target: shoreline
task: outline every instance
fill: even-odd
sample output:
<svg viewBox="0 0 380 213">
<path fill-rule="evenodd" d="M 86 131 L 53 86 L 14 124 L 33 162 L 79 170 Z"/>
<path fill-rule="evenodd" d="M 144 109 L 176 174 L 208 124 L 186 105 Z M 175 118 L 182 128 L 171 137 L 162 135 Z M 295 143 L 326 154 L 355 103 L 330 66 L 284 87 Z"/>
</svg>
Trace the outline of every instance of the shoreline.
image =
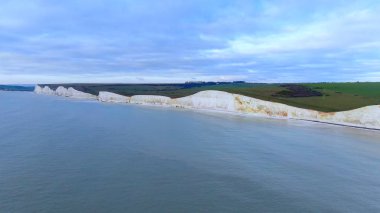
<svg viewBox="0 0 380 213">
<path fill-rule="evenodd" d="M 212 90 L 202 91 L 192 95 L 174 99 L 165 96 L 145 95 L 137 95 L 129 97 L 105 91 L 101 91 L 98 96 L 79 91 L 71 87 L 67 88 L 60 86 L 54 91 L 47 86 L 41 88 L 38 84 L 33 91 L 37 94 L 42 94 L 66 97 L 76 99 L 82 99 L 98 101 L 106 103 L 129 104 L 169 108 L 188 109 L 198 111 L 220 113 L 227 113 L 233 115 L 237 115 L 245 117 L 254 117 L 271 118 L 285 120 L 298 120 L 333 125 L 380 131 L 380 106 L 377 105 L 364 107 L 352 110 L 339 112 L 322 112 L 294 107 L 279 103 L 265 101 L 241 95 Z"/>
<path fill-rule="evenodd" d="M 112 104 L 112 105 L 116 104 L 128 106 L 136 106 L 136 107 L 140 106 L 150 108 L 156 108 L 154 109 L 160 108 L 173 109 L 190 111 L 198 113 L 202 113 L 206 114 L 211 113 L 220 115 L 225 114 L 233 116 L 238 116 L 246 118 L 260 118 L 278 120 L 285 120 L 302 121 L 304 122 L 328 125 L 343 127 L 347 127 L 356 129 L 360 129 L 380 132 L 380 129 L 358 126 L 344 124 L 327 122 L 314 120 L 301 119 L 289 118 L 274 117 L 262 115 L 257 115 L 248 113 L 236 112 L 232 112 L 219 110 L 205 109 L 201 109 L 185 108 L 169 106 L 158 105 L 150 104 L 138 104 L 120 103 L 106 102 L 102 102 L 100 103 L 107 104 Z"/>
</svg>

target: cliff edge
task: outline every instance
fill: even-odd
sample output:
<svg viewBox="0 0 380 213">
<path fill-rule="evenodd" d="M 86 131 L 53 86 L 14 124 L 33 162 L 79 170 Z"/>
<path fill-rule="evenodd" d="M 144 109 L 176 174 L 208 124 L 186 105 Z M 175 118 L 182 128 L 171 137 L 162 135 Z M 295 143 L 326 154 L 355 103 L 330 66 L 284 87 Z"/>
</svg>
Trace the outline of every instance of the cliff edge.
<svg viewBox="0 0 380 213">
<path fill-rule="evenodd" d="M 55 91 L 46 86 L 42 88 L 38 84 L 35 88 L 35 93 L 85 99 L 96 99 L 103 102 L 143 104 L 149 105 L 168 106 L 182 108 L 205 110 L 211 110 L 259 116 L 286 119 L 294 119 L 312 121 L 356 127 L 374 129 L 380 130 L 380 105 L 369 106 L 353 110 L 338 112 L 332 112 L 328 113 L 294 107 L 279 103 L 265 101 L 237 94 L 233 94 L 226 92 L 210 90 L 199 92 L 195 94 L 181 98 L 171 99 L 170 97 L 150 95 L 137 95 L 129 97 L 124 96 L 110 92 L 102 91 L 96 96 L 76 90 L 71 87 L 67 89 L 60 85 Z"/>
</svg>

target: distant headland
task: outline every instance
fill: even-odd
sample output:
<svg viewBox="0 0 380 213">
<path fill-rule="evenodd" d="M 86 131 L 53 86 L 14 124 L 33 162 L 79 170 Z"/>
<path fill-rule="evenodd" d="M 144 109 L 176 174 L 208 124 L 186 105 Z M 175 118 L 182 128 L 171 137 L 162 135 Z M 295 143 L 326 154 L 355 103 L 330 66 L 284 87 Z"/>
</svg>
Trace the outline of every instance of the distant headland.
<svg viewBox="0 0 380 213">
<path fill-rule="evenodd" d="M 0 85 L 0 91 L 26 91 L 30 92 L 34 90 L 34 86 L 28 85 Z"/>
</svg>

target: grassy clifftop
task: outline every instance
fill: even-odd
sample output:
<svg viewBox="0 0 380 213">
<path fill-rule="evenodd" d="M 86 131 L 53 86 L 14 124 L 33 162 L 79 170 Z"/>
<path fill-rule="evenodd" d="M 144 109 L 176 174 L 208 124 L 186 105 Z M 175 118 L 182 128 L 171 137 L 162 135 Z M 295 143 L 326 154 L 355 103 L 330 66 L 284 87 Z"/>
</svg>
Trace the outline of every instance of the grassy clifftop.
<svg viewBox="0 0 380 213">
<path fill-rule="evenodd" d="M 317 83 L 295 84 L 274 84 L 252 83 L 234 83 L 222 82 L 218 83 L 210 82 L 208 83 L 167 84 L 60 84 L 66 87 L 72 87 L 78 90 L 96 95 L 101 91 L 107 91 L 127 96 L 138 95 L 161 95 L 173 98 L 183 97 L 194 94 L 200 91 L 209 90 L 216 90 L 239 94 L 259 99 L 282 103 L 298 107 L 328 112 L 349 110 L 370 105 L 380 105 L 380 82 L 346 83 Z M 47 85 L 54 89 L 60 85 Z"/>
</svg>

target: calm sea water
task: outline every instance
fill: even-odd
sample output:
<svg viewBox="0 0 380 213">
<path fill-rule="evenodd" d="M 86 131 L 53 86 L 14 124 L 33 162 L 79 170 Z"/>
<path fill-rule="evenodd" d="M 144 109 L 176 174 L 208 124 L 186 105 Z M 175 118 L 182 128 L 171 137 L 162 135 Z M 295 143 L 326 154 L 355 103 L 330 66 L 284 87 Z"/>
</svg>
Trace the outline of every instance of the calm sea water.
<svg viewBox="0 0 380 213">
<path fill-rule="evenodd" d="M 371 131 L 296 121 L 276 120 L 207 113 L 161 108 L 125 105 L 105 104 L 96 102 L 76 101 L 55 97 L 39 96 L 32 93 L 12 92 L 0 92 L 0 212 L 380 212 L 380 132 Z"/>
</svg>

